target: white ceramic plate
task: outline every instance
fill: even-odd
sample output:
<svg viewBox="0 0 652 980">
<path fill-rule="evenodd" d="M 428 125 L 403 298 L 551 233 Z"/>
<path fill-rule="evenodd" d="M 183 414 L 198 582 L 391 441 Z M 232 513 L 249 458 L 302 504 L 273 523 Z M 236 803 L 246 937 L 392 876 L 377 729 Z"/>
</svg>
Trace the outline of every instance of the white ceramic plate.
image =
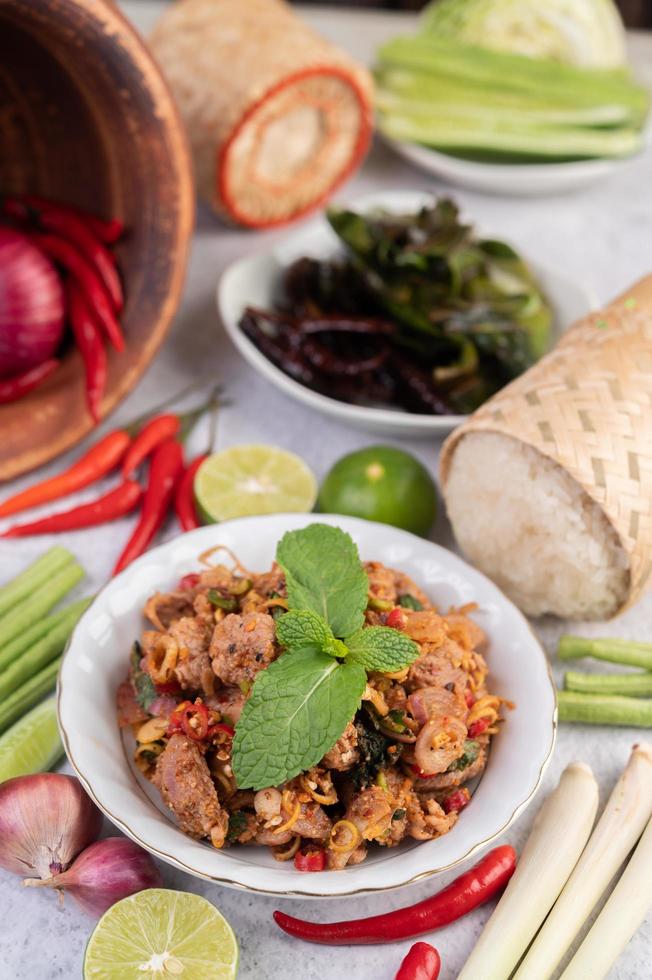
<svg viewBox="0 0 652 980">
<path fill-rule="evenodd" d="M 419 144 L 394 140 L 384 136 L 384 140 L 400 155 L 422 170 L 456 185 L 487 193 L 511 197 L 544 196 L 571 192 L 588 186 L 625 167 L 632 158 L 622 159 L 600 159 L 564 162 L 507 164 L 487 163 L 461 159 Z"/>
<path fill-rule="evenodd" d="M 352 405 L 313 391 L 288 376 L 268 360 L 239 328 L 238 323 L 247 305 L 270 309 L 274 304 L 284 268 L 300 257 L 306 255 L 322 259 L 341 251 L 337 239 L 323 216 L 318 216 L 269 252 L 240 259 L 227 268 L 220 280 L 217 291 L 217 305 L 221 320 L 231 340 L 249 364 L 269 381 L 288 395 L 315 409 L 356 427 L 379 434 L 396 436 L 429 437 L 434 434 L 445 435 L 462 422 L 465 417 L 415 414 L 399 410 Z M 531 266 L 554 311 L 553 341 L 572 323 L 597 306 L 596 298 L 587 287 L 574 281 L 561 272 L 532 261 Z M 366 209 L 381 208 L 396 212 L 416 210 L 431 199 L 432 195 L 409 191 L 397 191 L 368 195 L 352 203 L 350 207 Z M 499 231 L 493 236 L 500 238 Z"/>
<path fill-rule="evenodd" d="M 68 758 L 87 791 L 114 824 L 155 855 L 189 873 L 230 886 L 289 896 L 339 896 L 389 890 L 453 867 L 500 836 L 533 797 L 553 749 L 556 724 L 556 697 L 546 658 L 524 617 L 489 580 L 442 547 L 388 526 L 339 516 L 290 514 L 237 520 L 192 531 L 142 556 L 101 591 L 74 631 L 60 671 L 58 693 L 59 723 Z M 115 691 L 126 675 L 130 648 L 143 629 L 142 607 L 153 591 L 171 589 L 181 575 L 197 568 L 197 555 L 217 543 L 229 545 L 247 567 L 262 571 L 270 567 L 278 540 L 286 530 L 303 527 L 315 521 L 338 525 L 354 536 L 363 559 L 375 559 L 409 573 L 442 608 L 478 601 L 477 620 L 490 637 L 489 660 L 492 688 L 517 704 L 494 742 L 488 764 L 471 802 L 450 833 L 433 842 L 404 844 L 395 849 L 374 849 L 362 864 L 337 872 L 302 874 L 289 865 L 276 863 L 266 848 L 236 847 L 220 851 L 184 835 L 149 784 L 135 776 L 116 722 Z"/>
</svg>

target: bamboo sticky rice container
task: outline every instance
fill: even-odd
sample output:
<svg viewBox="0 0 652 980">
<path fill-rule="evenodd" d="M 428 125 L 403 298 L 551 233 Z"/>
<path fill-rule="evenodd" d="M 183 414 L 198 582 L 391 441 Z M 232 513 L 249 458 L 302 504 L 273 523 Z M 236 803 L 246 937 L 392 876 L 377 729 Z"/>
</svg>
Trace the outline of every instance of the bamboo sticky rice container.
<svg viewBox="0 0 652 980">
<path fill-rule="evenodd" d="M 456 536 L 471 559 L 511 593 L 527 613 L 549 612 L 579 618 L 599 618 L 615 614 L 636 600 L 648 582 L 652 564 L 652 274 L 638 283 L 603 310 L 592 314 L 572 326 L 548 355 L 486 403 L 446 440 L 440 464 L 441 480 Z M 552 479 L 561 495 L 547 524 L 560 520 L 566 537 L 556 541 L 560 562 L 550 561 L 550 526 L 544 528 L 540 507 L 531 503 L 538 493 L 547 492 Z M 615 559 L 608 601 L 586 592 L 594 570 L 604 561 L 599 548 L 613 548 Z M 494 464 L 488 455 L 486 481 L 477 467 L 471 492 L 476 512 L 457 498 L 466 496 L 464 478 L 474 467 L 475 456 L 488 448 L 502 458 Z M 512 483 L 516 476 L 504 462 L 528 456 L 528 477 L 517 490 Z M 574 561 L 578 572 L 562 595 L 554 592 L 556 575 L 564 576 Z M 493 528 L 503 522 L 506 538 L 518 527 L 503 554 Z M 490 548 L 482 545 L 482 528 L 493 542 Z M 495 492 L 490 507 L 486 498 L 493 478 Z M 575 503 L 576 513 L 565 515 L 569 501 Z M 475 435 L 492 434 L 491 446 Z M 511 514 L 501 512 L 510 498 Z M 577 522 L 577 536 L 567 518 Z M 493 466 L 504 470 L 492 476 Z M 605 533 L 595 523 L 603 521 Z"/>
<path fill-rule="evenodd" d="M 372 84 L 370 74 L 343 52 L 313 32 L 283 0 L 181 0 L 165 11 L 151 38 L 151 46 L 171 86 L 189 133 L 199 193 L 221 214 L 244 226 L 263 227 L 287 222 L 320 205 L 361 161 L 370 141 L 372 117 Z"/>
</svg>

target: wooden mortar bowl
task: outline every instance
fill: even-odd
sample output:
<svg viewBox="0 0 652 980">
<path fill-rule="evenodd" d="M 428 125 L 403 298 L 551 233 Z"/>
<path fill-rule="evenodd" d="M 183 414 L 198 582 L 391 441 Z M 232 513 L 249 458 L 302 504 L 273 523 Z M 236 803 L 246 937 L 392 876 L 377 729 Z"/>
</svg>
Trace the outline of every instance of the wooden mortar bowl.
<svg viewBox="0 0 652 980">
<path fill-rule="evenodd" d="M 82 207 L 105 217 L 117 216 L 124 221 L 128 232 L 116 250 L 127 297 L 122 319 L 128 349 L 120 355 L 109 349 L 109 376 L 101 413 L 108 414 L 138 381 L 164 339 L 180 298 L 194 216 L 193 180 L 184 131 L 171 96 L 159 70 L 140 37 L 113 5 L 99 0 L 0 0 L 0 193 L 33 193 Z M 10 479 L 51 459 L 81 440 L 94 426 L 85 404 L 83 365 L 77 351 L 69 347 L 58 370 L 35 392 L 15 403 L 0 406 L 0 480 Z"/>
</svg>

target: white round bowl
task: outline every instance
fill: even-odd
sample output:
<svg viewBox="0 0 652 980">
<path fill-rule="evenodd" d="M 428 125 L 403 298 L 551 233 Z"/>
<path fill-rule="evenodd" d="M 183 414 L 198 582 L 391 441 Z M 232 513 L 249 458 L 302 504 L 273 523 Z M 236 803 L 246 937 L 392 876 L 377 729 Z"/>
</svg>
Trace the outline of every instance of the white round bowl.
<svg viewBox="0 0 652 980">
<path fill-rule="evenodd" d="M 287 395 L 346 424 L 380 435 L 420 437 L 443 436 L 463 422 L 466 416 L 416 414 L 397 409 L 360 406 L 338 400 L 312 390 L 287 375 L 272 363 L 240 329 L 239 321 L 247 305 L 271 310 L 275 303 L 284 269 L 297 259 L 306 255 L 323 259 L 342 252 L 341 246 L 324 216 L 318 216 L 290 235 L 280 244 L 266 253 L 252 255 L 232 263 L 221 276 L 217 290 L 217 305 L 222 324 L 235 347 L 255 370 Z M 573 323 L 598 305 L 595 295 L 585 286 L 551 267 L 530 261 L 530 265 L 554 312 L 553 343 Z M 378 208 L 398 212 L 416 210 L 432 199 L 432 195 L 416 191 L 390 191 L 366 195 L 351 204 L 351 208 L 369 210 Z M 482 231 L 486 237 L 501 237 L 499 232 Z"/>
<path fill-rule="evenodd" d="M 538 197 L 569 193 L 582 189 L 617 172 L 627 165 L 634 157 L 623 159 L 593 159 L 563 162 L 503 164 L 467 160 L 443 153 L 423 145 L 383 137 L 393 150 L 423 171 L 456 185 L 485 193 L 510 197 Z"/>
<path fill-rule="evenodd" d="M 553 750 L 556 728 L 556 696 L 546 656 L 522 614 L 491 582 L 452 553 L 432 543 L 392 527 L 340 516 L 287 514 L 236 520 L 192 531 L 144 555 L 114 579 L 99 594 L 76 627 L 63 660 L 58 683 L 59 726 L 70 763 L 93 800 L 118 828 L 153 854 L 191 874 L 229 886 L 278 895 L 309 897 L 342 896 L 393 889 L 451 868 L 486 847 L 504 832 L 533 798 Z M 364 560 L 375 559 L 409 573 L 442 609 L 475 601 L 480 607 L 474 615 L 490 640 L 488 659 L 492 689 L 516 703 L 493 743 L 488 764 L 471 802 L 449 834 L 433 841 L 404 843 L 396 849 L 372 848 L 363 864 L 337 871 L 308 874 L 295 871 L 292 865 L 275 862 L 266 847 L 235 847 L 219 850 L 182 834 L 158 794 L 132 767 L 129 749 L 116 723 L 115 691 L 127 672 L 130 647 L 143 628 L 142 607 L 153 591 L 171 589 L 180 576 L 197 568 L 197 555 L 217 543 L 228 545 L 248 567 L 263 571 L 270 566 L 282 533 L 315 522 L 338 525 L 352 535 Z"/>
</svg>

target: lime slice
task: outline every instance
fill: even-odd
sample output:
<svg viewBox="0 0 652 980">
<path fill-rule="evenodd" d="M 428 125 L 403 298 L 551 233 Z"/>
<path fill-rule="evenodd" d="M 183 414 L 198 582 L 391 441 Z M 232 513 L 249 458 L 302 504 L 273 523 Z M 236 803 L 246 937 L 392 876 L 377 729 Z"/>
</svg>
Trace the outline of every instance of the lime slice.
<svg viewBox="0 0 652 980">
<path fill-rule="evenodd" d="M 213 523 L 234 518 L 283 512 L 307 512 L 313 509 L 317 494 L 317 484 L 313 473 L 299 457 L 292 453 L 272 445 L 236 445 L 212 455 L 202 463 L 195 477 L 194 488 L 197 507 L 206 523 Z"/>
<path fill-rule="evenodd" d="M 194 894 L 164 889 L 147 889 L 115 903 L 100 919 L 87 945 L 84 963 L 84 980 L 161 980 L 165 978 L 179 978 L 183 980 L 230 980 L 236 976 L 238 964 L 238 945 L 233 931 L 224 917 L 208 900 Z"/>
<path fill-rule="evenodd" d="M 58 731 L 56 709 L 56 699 L 52 697 L 38 705 L 5 732 L 0 738 L 0 783 L 11 778 L 50 769 L 64 752 Z"/>
</svg>

